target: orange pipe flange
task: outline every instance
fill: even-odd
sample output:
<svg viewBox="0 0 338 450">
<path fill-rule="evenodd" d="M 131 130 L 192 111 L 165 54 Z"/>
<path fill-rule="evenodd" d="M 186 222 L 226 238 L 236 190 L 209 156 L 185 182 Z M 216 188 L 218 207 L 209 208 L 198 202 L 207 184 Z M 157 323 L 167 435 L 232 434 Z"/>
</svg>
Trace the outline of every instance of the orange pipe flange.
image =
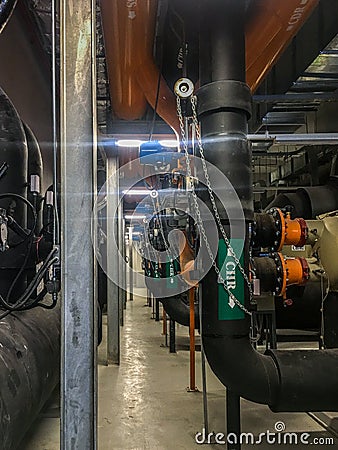
<svg viewBox="0 0 338 450">
<path fill-rule="evenodd" d="M 286 219 L 286 228 L 285 245 L 294 245 L 298 247 L 305 245 L 307 239 L 308 233 L 308 228 L 306 223 L 304 219 L 299 218 L 291 219 L 288 216 Z"/>
<path fill-rule="evenodd" d="M 286 290 L 288 286 L 295 285 L 303 285 L 309 278 L 309 267 L 307 262 L 305 258 L 300 257 L 294 258 L 285 257 L 280 253 L 278 253 L 280 260 L 282 268 L 283 276 L 282 285 L 279 294 L 284 297 L 286 296 Z"/>
<path fill-rule="evenodd" d="M 305 245 L 308 235 L 308 228 L 305 220 L 301 218 L 291 219 L 289 213 L 284 214 L 278 207 L 273 210 L 278 212 L 281 227 L 280 225 L 281 230 L 280 241 L 277 251 L 281 251 L 284 245 L 293 245 L 299 247 Z"/>
</svg>

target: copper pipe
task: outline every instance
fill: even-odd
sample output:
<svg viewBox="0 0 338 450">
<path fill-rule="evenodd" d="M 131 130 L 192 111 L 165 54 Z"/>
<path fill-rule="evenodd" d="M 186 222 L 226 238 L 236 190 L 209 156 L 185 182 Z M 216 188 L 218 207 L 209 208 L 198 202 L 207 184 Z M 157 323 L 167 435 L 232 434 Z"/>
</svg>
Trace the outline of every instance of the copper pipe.
<svg viewBox="0 0 338 450">
<path fill-rule="evenodd" d="M 167 315 L 165 309 L 163 308 L 162 314 L 163 324 L 162 335 L 167 336 Z"/>
</svg>

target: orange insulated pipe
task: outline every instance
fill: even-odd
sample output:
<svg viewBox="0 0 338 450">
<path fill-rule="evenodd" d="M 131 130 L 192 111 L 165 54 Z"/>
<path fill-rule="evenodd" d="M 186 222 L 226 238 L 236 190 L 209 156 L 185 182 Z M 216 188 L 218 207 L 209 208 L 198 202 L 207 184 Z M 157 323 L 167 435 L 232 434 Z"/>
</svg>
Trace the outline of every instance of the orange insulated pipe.
<svg viewBox="0 0 338 450">
<path fill-rule="evenodd" d="M 153 46 L 157 7 L 157 0 L 101 0 L 101 10 L 112 105 L 114 112 L 119 118 L 129 120 L 139 119 L 144 115 L 146 108 L 146 100 L 154 109 L 156 102 L 158 82 L 160 78 L 160 86 L 157 107 L 158 114 L 170 125 L 177 135 L 179 130 L 174 94 L 161 75 L 153 60 Z M 317 5 L 319 0 L 256 0 L 253 4 L 253 12 L 248 19 L 246 30 L 246 46 L 247 82 L 253 93 Z"/>
<path fill-rule="evenodd" d="M 138 84 L 135 76 L 135 72 L 147 53 L 152 47 L 154 24 L 154 16 L 156 12 L 152 1 L 145 0 L 139 1 L 113 0 L 101 0 L 101 12 L 108 74 L 112 107 L 117 116 L 122 119 L 131 120 L 140 118 L 145 112 L 147 103 L 145 97 Z M 144 21 L 144 15 L 149 15 L 149 22 Z M 153 16 L 153 22 L 151 22 L 151 16 Z"/>
<path fill-rule="evenodd" d="M 298 32 L 319 2 L 319 0 L 256 0 L 253 6 L 254 11 L 247 24 L 246 31 L 246 67 L 247 83 L 253 93 L 293 38 Z"/>
<path fill-rule="evenodd" d="M 176 111 L 174 94 L 167 85 L 153 61 L 153 49 L 154 35 L 157 7 L 157 0 L 101 0 L 101 10 L 110 87 L 112 106 L 115 113 L 119 118 L 129 120 L 139 119 L 144 115 L 146 108 L 146 99 L 154 109 L 156 101 L 158 82 L 160 77 L 160 87 L 157 108 L 158 114 L 177 132 L 179 126 Z"/>
</svg>

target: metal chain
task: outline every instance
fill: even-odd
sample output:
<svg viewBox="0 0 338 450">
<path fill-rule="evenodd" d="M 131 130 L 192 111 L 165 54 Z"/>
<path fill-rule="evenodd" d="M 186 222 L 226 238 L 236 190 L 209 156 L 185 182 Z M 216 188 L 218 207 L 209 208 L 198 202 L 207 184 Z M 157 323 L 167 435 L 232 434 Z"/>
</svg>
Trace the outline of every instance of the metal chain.
<svg viewBox="0 0 338 450">
<path fill-rule="evenodd" d="M 211 185 L 210 179 L 207 168 L 202 141 L 200 128 L 198 119 L 197 115 L 196 104 L 196 97 L 192 96 L 191 99 L 191 103 L 193 115 L 193 121 L 195 128 L 198 146 L 201 157 L 202 164 L 205 178 L 206 179 L 207 187 L 215 217 L 217 221 L 218 227 L 227 246 L 232 256 L 248 287 L 250 296 L 250 301 L 252 300 L 253 294 L 251 283 L 234 250 L 221 222 L 219 214 Z"/>
<path fill-rule="evenodd" d="M 210 259 L 213 267 L 217 275 L 218 279 L 218 283 L 222 284 L 226 292 L 229 296 L 229 299 L 233 301 L 233 303 L 245 313 L 250 316 L 253 314 L 242 304 L 228 287 L 225 280 L 222 276 L 218 267 L 215 261 L 215 257 L 212 251 L 204 226 L 199 207 L 198 202 L 198 198 L 195 189 L 193 181 L 191 181 L 192 193 L 199 229 L 206 247 Z M 186 136 L 184 123 L 182 111 L 181 106 L 180 97 L 176 95 L 176 102 L 181 134 L 181 141 L 185 155 L 187 170 L 187 174 L 190 179 L 192 179 L 192 173 L 190 163 L 187 140 Z M 234 253 L 234 251 L 230 245 L 229 249 L 230 247 Z"/>
</svg>

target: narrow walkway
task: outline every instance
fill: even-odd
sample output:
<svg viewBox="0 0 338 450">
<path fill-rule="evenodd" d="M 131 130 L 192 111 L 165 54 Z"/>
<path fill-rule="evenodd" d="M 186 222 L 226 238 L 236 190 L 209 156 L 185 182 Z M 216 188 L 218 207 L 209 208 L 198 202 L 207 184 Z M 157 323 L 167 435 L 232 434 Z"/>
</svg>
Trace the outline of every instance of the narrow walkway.
<svg viewBox="0 0 338 450">
<path fill-rule="evenodd" d="M 186 391 L 189 381 L 189 352 L 181 349 L 175 354 L 169 354 L 168 348 L 163 347 L 162 324 L 151 319 L 151 309 L 145 306 L 144 298 L 136 296 L 134 302 L 128 302 L 125 323 L 122 334 L 121 361 L 120 367 L 105 365 L 105 352 L 106 340 L 105 336 L 99 350 L 99 450 L 132 449 L 196 450 L 202 447 L 195 442 L 195 434 L 203 430 L 202 393 L 190 393 Z M 305 414 L 273 414 L 267 407 L 242 400 L 242 431 L 258 435 L 269 430 L 273 433 L 276 421 L 283 421 L 288 432 L 310 432 L 309 442 L 314 436 L 331 437 L 324 429 Z M 59 422 L 58 418 L 42 417 L 30 433 L 21 450 L 59 450 Z M 225 416 L 224 389 L 212 372 L 208 369 L 209 413 L 210 431 L 225 433 Z M 186 327 L 177 326 L 178 343 L 188 344 L 188 331 Z M 269 450 L 273 445 L 264 444 L 260 445 L 243 445 L 242 450 L 257 448 Z M 201 389 L 200 353 L 197 353 L 197 386 Z M 283 449 L 305 449 L 309 446 L 289 444 L 277 446 Z M 202 448 L 226 448 L 226 445 L 214 445 L 204 445 Z M 320 445 L 321 449 L 329 449 L 338 448 L 338 437 L 335 446 Z"/>
</svg>

